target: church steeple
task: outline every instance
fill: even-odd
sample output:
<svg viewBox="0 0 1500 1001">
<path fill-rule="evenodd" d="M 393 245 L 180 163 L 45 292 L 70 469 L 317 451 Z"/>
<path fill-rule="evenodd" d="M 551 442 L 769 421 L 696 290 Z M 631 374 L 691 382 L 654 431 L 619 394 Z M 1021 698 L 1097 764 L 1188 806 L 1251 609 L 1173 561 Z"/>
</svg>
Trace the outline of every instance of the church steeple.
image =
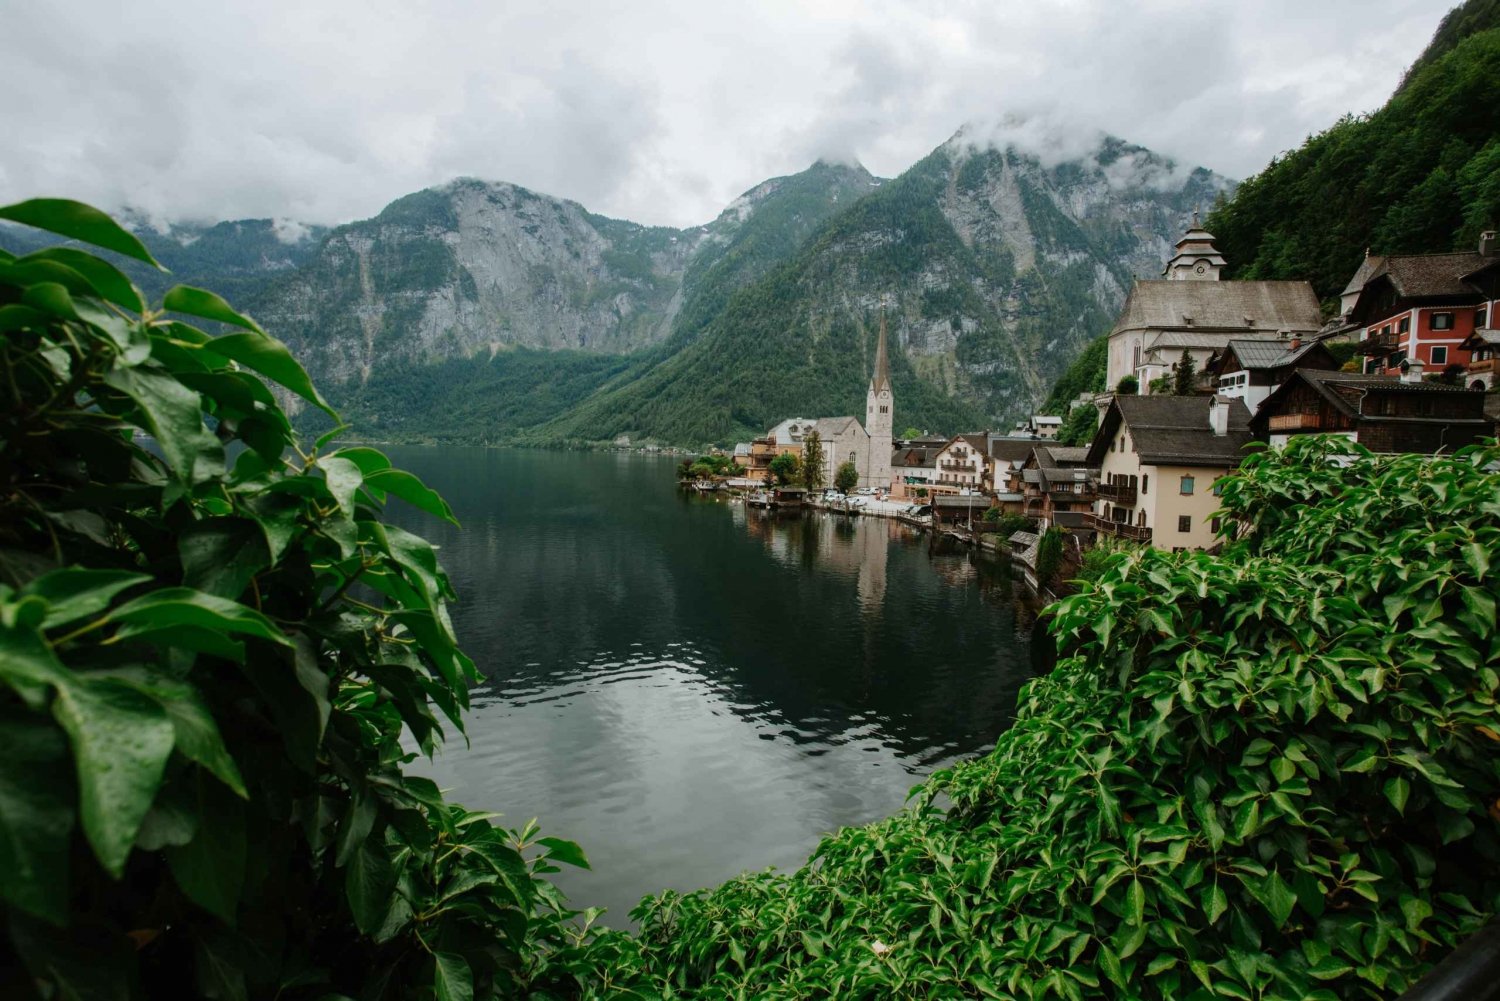
<svg viewBox="0 0 1500 1001">
<path fill-rule="evenodd" d="M 868 390 L 865 429 L 869 437 L 869 450 L 862 485 L 888 489 L 891 485 L 891 462 L 893 439 L 893 389 L 890 378 L 885 307 L 882 301 L 876 352 Z"/>
<path fill-rule="evenodd" d="M 884 305 L 882 304 L 880 316 L 880 324 L 874 366 L 869 388 L 869 392 L 873 394 L 883 389 L 889 392 L 891 388 L 889 372 L 887 338 L 887 329 Z"/>
</svg>

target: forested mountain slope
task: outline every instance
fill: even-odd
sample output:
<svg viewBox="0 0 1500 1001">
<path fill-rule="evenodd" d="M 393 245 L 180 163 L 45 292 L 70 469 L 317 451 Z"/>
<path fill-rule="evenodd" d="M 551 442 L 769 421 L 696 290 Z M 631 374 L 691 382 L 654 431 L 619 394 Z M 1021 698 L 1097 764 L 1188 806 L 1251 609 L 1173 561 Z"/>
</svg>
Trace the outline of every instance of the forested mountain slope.
<svg viewBox="0 0 1500 1001">
<path fill-rule="evenodd" d="M 1241 185 L 1234 198 L 1219 206 L 1205 221 L 1229 262 L 1231 278 L 1308 279 L 1325 301 L 1337 295 L 1354 273 L 1367 248 L 1377 254 L 1472 249 L 1479 232 L 1500 222 L 1500 1 L 1472 0 L 1451 12 L 1388 104 L 1369 116 L 1344 118 Z"/>
</svg>

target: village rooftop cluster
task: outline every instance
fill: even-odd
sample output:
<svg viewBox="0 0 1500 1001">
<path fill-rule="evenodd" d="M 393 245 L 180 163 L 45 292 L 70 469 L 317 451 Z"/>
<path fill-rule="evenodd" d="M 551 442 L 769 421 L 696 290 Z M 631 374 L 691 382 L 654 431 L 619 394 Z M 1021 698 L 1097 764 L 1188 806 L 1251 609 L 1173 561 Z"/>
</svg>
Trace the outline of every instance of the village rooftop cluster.
<svg viewBox="0 0 1500 1001">
<path fill-rule="evenodd" d="M 1023 549 L 1051 527 L 1070 536 L 1075 553 L 1105 537 L 1176 550 L 1211 548 L 1217 543 L 1217 482 L 1236 468 L 1252 440 L 1279 446 L 1297 434 L 1337 434 L 1377 452 L 1445 453 L 1496 434 L 1495 366 L 1500 346 L 1500 249 L 1494 232 L 1485 232 L 1475 252 L 1366 257 L 1340 297 L 1340 314 L 1325 322 L 1312 286 L 1304 281 L 1223 280 L 1226 261 L 1195 217 L 1158 279 L 1136 281 L 1108 338 L 1106 393 L 1079 395 L 1065 415 L 1036 415 L 1010 431 L 896 438 L 885 316 L 883 310 L 865 417 L 790 418 L 721 457 L 713 475 L 689 477 L 698 489 L 747 491 L 751 502 L 768 507 L 833 506 L 975 533 L 1023 518 L 1032 524 L 1013 541 Z M 1097 408 L 1097 428 L 1087 445 L 1062 446 L 1056 439 L 1074 408 Z M 827 492 L 846 463 L 842 491 Z M 819 468 L 789 475 L 810 458 Z"/>
</svg>

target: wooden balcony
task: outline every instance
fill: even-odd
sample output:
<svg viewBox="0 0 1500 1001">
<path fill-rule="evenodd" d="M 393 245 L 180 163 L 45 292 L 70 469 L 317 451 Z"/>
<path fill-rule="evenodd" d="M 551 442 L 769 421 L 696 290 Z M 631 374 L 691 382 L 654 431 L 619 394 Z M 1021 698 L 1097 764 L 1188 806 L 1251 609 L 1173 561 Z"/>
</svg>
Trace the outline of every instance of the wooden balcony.
<svg viewBox="0 0 1500 1001">
<path fill-rule="evenodd" d="M 1090 528 L 1100 533 L 1140 542 L 1151 542 L 1151 528 L 1120 522 L 1105 519 L 1093 514 L 1087 514 L 1084 519 L 1085 527 Z"/>
<path fill-rule="evenodd" d="M 1357 343 L 1356 351 L 1362 355 L 1378 356 L 1391 354 L 1401 349 L 1401 341 L 1406 335 L 1394 333 L 1386 335 L 1373 335 Z"/>
<path fill-rule="evenodd" d="M 1322 414 L 1312 413 L 1290 413 L 1269 416 L 1269 431 L 1317 431 L 1324 429 L 1324 420 Z"/>
<path fill-rule="evenodd" d="M 1101 499 L 1110 501 L 1115 504 L 1134 507 L 1137 502 L 1137 487 L 1127 484 L 1099 483 L 1097 489 L 1097 496 Z"/>
</svg>

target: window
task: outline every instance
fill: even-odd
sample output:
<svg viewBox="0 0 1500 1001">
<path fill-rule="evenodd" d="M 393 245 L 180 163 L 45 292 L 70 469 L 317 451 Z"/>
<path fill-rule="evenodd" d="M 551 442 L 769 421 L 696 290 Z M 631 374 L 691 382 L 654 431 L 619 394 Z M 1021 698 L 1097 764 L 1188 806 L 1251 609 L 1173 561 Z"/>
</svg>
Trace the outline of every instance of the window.
<svg viewBox="0 0 1500 1001">
<path fill-rule="evenodd" d="M 1431 352 L 1431 364 L 1435 366 L 1444 365 L 1447 363 L 1447 354 L 1448 350 L 1447 346 L 1441 345 L 1432 347 Z"/>
<path fill-rule="evenodd" d="M 1149 473 L 1141 476 L 1140 493 L 1143 495 L 1148 492 L 1149 478 Z"/>
<path fill-rule="evenodd" d="M 1434 312 L 1431 317 L 1431 330 L 1449 330 L 1453 329 L 1453 313 L 1449 312 Z"/>
<path fill-rule="evenodd" d="M 1399 323 L 1398 332 L 1403 333 L 1409 332 L 1411 319 L 1409 315 L 1402 317 Z"/>
<path fill-rule="evenodd" d="M 1223 485 L 1221 481 L 1217 481 L 1211 486 L 1212 494 L 1217 497 L 1222 496 Z"/>
<path fill-rule="evenodd" d="M 1180 482 L 1180 495 L 1192 495 L 1194 492 L 1194 478 L 1191 476 L 1182 476 Z"/>
<path fill-rule="evenodd" d="M 1391 325 L 1387 324 L 1381 330 L 1380 334 L 1382 337 L 1386 337 L 1390 335 L 1392 330 Z"/>
<path fill-rule="evenodd" d="M 1187 515 L 1178 516 L 1177 529 L 1180 533 L 1187 533 L 1191 531 L 1191 517 Z"/>
<path fill-rule="evenodd" d="M 884 414 L 889 413 L 889 408 L 885 405 L 881 405 L 879 408 L 879 413 Z"/>
<path fill-rule="evenodd" d="M 1219 532 L 1220 526 L 1220 518 L 1215 517 L 1211 519 L 1210 524 L 1211 531 L 1216 534 Z"/>
<path fill-rule="evenodd" d="M 1475 317 L 1475 325 L 1476 329 L 1486 327 L 1488 314 L 1488 306 L 1481 306 L 1476 310 Z"/>
</svg>

